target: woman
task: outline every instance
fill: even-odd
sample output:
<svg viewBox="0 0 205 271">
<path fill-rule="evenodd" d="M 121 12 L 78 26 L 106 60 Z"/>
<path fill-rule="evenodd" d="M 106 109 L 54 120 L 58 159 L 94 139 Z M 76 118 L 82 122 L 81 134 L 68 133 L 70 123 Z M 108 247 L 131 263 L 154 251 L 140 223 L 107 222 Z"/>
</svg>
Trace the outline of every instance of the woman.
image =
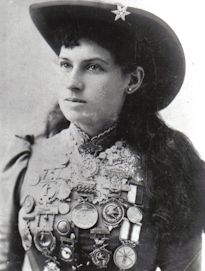
<svg viewBox="0 0 205 271">
<path fill-rule="evenodd" d="M 115 6 L 108 4 L 80 1 L 59 1 L 31 5 L 30 9 L 31 17 L 37 28 L 54 51 L 59 57 L 59 105 L 64 117 L 59 112 L 57 107 L 47 126 L 47 139 L 39 139 L 35 141 L 33 137 L 16 138 L 4 168 L 1 181 L 1 270 L 20 270 L 25 250 L 29 258 L 32 270 L 141 270 L 179 270 L 200 271 L 201 235 L 204 224 L 203 208 L 204 204 L 204 165 L 185 136 L 171 129 L 158 117 L 157 112 L 168 105 L 174 98 L 179 90 L 184 79 L 185 67 L 183 50 L 174 32 L 159 18 L 145 11 L 120 5 Z"/>
</svg>

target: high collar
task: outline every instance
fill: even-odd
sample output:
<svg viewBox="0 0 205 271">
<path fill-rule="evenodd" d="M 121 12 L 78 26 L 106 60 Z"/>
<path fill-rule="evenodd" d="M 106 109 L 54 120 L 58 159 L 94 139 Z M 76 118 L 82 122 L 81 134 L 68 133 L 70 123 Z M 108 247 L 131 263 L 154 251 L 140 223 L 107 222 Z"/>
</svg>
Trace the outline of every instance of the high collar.
<svg viewBox="0 0 205 271">
<path fill-rule="evenodd" d="M 71 136 L 78 148 L 79 152 L 84 153 L 89 153 L 95 155 L 109 147 L 118 139 L 117 130 L 118 124 L 116 123 L 107 129 L 97 135 L 93 137 L 91 137 L 88 135 L 78 127 L 75 124 L 71 123 L 69 128 Z"/>
</svg>

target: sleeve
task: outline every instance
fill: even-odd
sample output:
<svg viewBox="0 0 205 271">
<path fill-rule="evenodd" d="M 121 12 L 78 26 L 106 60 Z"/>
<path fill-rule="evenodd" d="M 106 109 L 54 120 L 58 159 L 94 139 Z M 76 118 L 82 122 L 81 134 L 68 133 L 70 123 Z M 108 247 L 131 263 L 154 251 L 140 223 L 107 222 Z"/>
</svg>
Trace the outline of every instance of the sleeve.
<svg viewBox="0 0 205 271">
<path fill-rule="evenodd" d="M 33 142 L 33 136 L 28 136 L 24 137 L 15 136 L 15 138 L 10 145 L 6 154 L 3 164 L 3 168 L 0 174 L 0 270 L 3 271 L 3 270 L 8 271 L 13 270 L 17 271 L 21 270 L 22 265 L 24 257 L 24 251 L 21 242 L 20 236 L 18 230 L 18 221 L 19 199 L 18 194 L 22 180 L 26 171 L 30 155 L 31 155 L 31 146 Z"/>
<path fill-rule="evenodd" d="M 173 242 L 173 243 L 168 244 L 168 243 L 161 245 L 160 250 L 160 252 L 158 256 L 159 258 L 158 260 L 161 271 L 179 271 L 183 270 L 190 271 L 201 271 L 201 265 L 202 243 L 202 238 L 200 234 L 197 235 L 189 239 L 187 242 L 183 243 L 177 242 L 177 244 Z"/>
</svg>

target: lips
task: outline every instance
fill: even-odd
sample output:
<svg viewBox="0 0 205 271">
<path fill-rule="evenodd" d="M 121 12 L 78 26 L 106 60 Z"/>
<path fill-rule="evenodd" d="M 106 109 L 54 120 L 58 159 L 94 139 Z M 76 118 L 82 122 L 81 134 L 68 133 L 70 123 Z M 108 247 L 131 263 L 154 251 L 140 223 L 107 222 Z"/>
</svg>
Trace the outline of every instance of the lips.
<svg viewBox="0 0 205 271">
<path fill-rule="evenodd" d="M 86 101 L 76 98 L 66 98 L 65 101 L 68 101 L 76 103 L 86 103 Z"/>
</svg>

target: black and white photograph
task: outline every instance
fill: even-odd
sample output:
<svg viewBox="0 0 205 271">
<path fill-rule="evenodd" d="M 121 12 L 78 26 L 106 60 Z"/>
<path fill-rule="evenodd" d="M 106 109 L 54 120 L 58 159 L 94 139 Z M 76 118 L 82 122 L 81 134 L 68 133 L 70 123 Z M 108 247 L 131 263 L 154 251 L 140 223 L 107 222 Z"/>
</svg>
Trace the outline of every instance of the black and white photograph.
<svg viewBox="0 0 205 271">
<path fill-rule="evenodd" d="M 205 41 L 203 30 L 205 23 L 205 9 L 203 1 L 121 0 L 1 0 L 0 5 L 0 212 L 0 271 L 187 271 L 205 271 L 205 129 L 204 83 Z"/>
</svg>

